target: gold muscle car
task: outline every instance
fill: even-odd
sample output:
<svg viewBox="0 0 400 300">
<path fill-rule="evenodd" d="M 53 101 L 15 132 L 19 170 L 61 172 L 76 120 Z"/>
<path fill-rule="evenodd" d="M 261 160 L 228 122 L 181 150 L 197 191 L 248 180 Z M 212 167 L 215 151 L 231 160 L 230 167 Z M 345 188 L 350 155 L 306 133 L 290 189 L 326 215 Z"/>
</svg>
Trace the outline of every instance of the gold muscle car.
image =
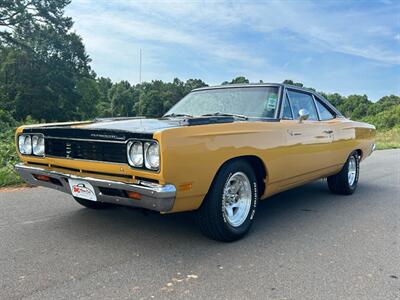
<svg viewBox="0 0 400 300">
<path fill-rule="evenodd" d="M 326 178 L 330 190 L 334 193 L 348 195 L 355 191 L 359 177 L 359 163 L 374 151 L 375 127 L 365 123 L 352 121 L 346 118 L 322 96 L 310 90 L 282 84 L 259 84 L 255 85 L 228 85 L 195 89 L 181 100 L 162 117 L 157 119 L 129 118 L 97 119 L 93 121 L 22 126 L 16 130 L 16 144 L 22 163 L 15 168 L 27 183 L 51 188 L 71 194 L 78 203 L 89 208 L 100 209 L 118 205 L 137 207 L 164 213 L 187 211 L 196 211 L 201 231 L 208 237 L 223 241 L 235 241 L 246 234 L 254 220 L 258 200 L 311 181 Z"/>
</svg>

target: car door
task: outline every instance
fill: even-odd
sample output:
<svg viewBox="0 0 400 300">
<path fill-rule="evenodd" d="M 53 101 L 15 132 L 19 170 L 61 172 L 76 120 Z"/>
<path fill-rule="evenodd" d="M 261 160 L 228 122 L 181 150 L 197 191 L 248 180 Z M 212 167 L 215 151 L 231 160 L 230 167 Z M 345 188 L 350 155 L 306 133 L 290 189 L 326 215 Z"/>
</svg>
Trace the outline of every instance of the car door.
<svg viewBox="0 0 400 300">
<path fill-rule="evenodd" d="M 342 165 L 348 157 L 349 153 L 349 147 L 354 137 L 354 132 L 352 127 L 348 125 L 348 121 L 344 118 L 339 116 L 325 101 L 316 96 L 314 96 L 315 101 L 319 114 L 321 122 L 323 122 L 331 128 L 332 132 L 333 139 L 332 144 L 332 164 L 338 166 Z"/>
<path fill-rule="evenodd" d="M 331 145 L 333 140 L 332 131 L 328 124 L 320 120 L 316 104 L 312 94 L 301 90 L 287 89 L 284 96 L 281 122 L 285 125 L 286 131 L 287 165 L 290 168 L 287 173 L 287 179 L 284 185 L 290 185 L 309 180 L 319 176 L 325 169 L 330 167 L 332 163 L 332 152 Z M 299 110 L 307 110 L 309 117 L 305 120 L 300 120 Z"/>
</svg>

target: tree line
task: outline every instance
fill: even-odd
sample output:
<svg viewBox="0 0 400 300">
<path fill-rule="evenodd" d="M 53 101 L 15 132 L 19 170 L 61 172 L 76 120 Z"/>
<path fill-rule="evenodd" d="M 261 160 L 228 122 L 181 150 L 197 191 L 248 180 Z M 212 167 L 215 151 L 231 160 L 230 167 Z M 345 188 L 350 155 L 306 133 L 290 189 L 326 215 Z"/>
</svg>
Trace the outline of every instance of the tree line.
<svg viewBox="0 0 400 300">
<path fill-rule="evenodd" d="M 80 36 L 71 30 L 73 24 L 72 19 L 64 15 L 64 9 L 71 0 L 5 0 L 0 3 L 0 127 L 9 127 L 24 121 L 42 121 L 46 122 L 90 119 L 98 117 L 125 117 L 134 116 L 157 117 L 161 116 L 178 101 L 193 89 L 207 85 L 202 79 L 191 79 L 184 81 L 176 78 L 171 82 L 156 80 L 133 85 L 127 81 L 113 82 L 108 78 L 97 76 L 90 65 L 91 61 Z M 374 103 L 365 95 L 351 95 L 346 97 L 337 93 L 327 94 L 320 92 L 346 116 L 358 120 L 368 121 L 383 129 L 394 127 L 400 124 L 400 96 L 390 95 L 383 97 Z M 247 78 L 241 76 L 221 84 L 240 83 L 250 83 Z M 286 79 L 285 83 L 302 86 L 304 85 Z"/>
</svg>

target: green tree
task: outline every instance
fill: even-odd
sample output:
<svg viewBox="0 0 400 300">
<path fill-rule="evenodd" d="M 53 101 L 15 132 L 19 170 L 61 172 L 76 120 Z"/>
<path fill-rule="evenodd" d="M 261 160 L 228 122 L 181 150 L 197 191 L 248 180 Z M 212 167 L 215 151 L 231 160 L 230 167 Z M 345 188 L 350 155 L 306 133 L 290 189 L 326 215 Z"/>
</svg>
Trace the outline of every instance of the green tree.
<svg viewBox="0 0 400 300">
<path fill-rule="evenodd" d="M 111 101 L 111 115 L 114 117 L 118 116 L 123 117 L 134 116 L 134 106 L 137 99 L 137 93 L 134 87 L 132 87 L 128 81 L 122 81 L 114 84 L 109 91 L 108 96 Z"/>
<path fill-rule="evenodd" d="M 186 95 L 188 93 L 194 89 L 208 86 L 205 82 L 200 79 L 188 79 L 185 83 L 185 91 Z"/>
<path fill-rule="evenodd" d="M 97 109 L 98 113 L 98 117 L 111 117 L 111 101 L 108 96 L 109 94 L 109 90 L 112 88 L 113 84 L 110 78 L 101 77 L 96 79 L 97 84 L 100 95 L 100 96 Z"/>
<path fill-rule="evenodd" d="M 223 82 L 222 85 L 231 84 L 245 84 L 249 83 L 249 81 L 246 77 L 242 76 L 238 76 L 240 77 L 237 77 L 231 80 L 230 82 L 226 81 Z"/>
<path fill-rule="evenodd" d="M 362 119 L 364 121 L 373 124 L 378 128 L 376 129 L 388 129 L 392 128 L 396 126 L 400 126 L 400 104 L 398 104 L 386 110 L 380 112 L 375 115 L 368 116 Z"/>
<path fill-rule="evenodd" d="M 294 82 L 293 80 L 287 79 L 283 81 L 283 84 L 286 84 L 296 86 L 303 87 L 304 85 L 302 83 L 298 82 Z"/>
<path fill-rule="evenodd" d="M 89 65 L 90 59 L 86 53 L 81 38 L 70 30 L 72 25 L 71 19 L 63 16 L 63 9 L 70 1 L 20 0 L 22 1 L 0 1 L 1 23 L 7 30 L 0 31 L 0 38 L 2 42 L 1 49 L 0 87 L 1 107 L 11 111 L 17 120 L 21 120 L 30 115 L 35 119 L 50 121 L 57 120 L 67 120 L 76 119 L 81 117 L 77 112 L 76 108 L 80 99 L 77 89 L 77 83 L 83 78 L 91 78 L 95 76 L 91 71 Z"/>
<path fill-rule="evenodd" d="M 346 101 L 341 105 L 340 106 L 341 112 L 347 117 L 355 119 L 359 119 L 367 115 L 368 110 L 372 103 L 368 98 L 366 95 L 360 96 L 362 95 L 351 95 L 346 98 Z"/>
<path fill-rule="evenodd" d="M 0 126 L 2 133 L 4 130 L 4 132 L 8 129 L 17 126 L 17 122 L 13 119 L 12 115 L 6 111 L 0 109 Z"/>
<path fill-rule="evenodd" d="M 77 92 L 80 98 L 78 103 L 76 116 L 80 119 L 87 119 L 92 118 L 97 116 L 97 105 L 99 101 L 100 97 L 100 92 L 97 84 L 95 80 L 90 78 L 84 77 L 77 82 Z"/>
<path fill-rule="evenodd" d="M 196 88 L 207 86 L 201 79 L 190 79 L 184 82 L 175 77 L 174 80 L 166 83 L 160 80 L 144 83 L 136 89 L 140 89 L 140 94 L 139 101 L 135 104 L 135 109 L 138 115 L 153 117 L 159 117 L 166 113 L 169 109 L 191 91 Z"/>
<path fill-rule="evenodd" d="M 139 101 L 136 105 L 136 110 L 138 115 L 149 117 L 159 117 L 163 115 L 167 110 L 166 106 L 170 106 L 172 101 L 167 102 L 166 97 L 173 95 L 170 92 L 168 95 L 164 94 L 165 88 L 165 84 L 160 80 L 156 80 L 149 83 L 143 83 L 141 86 Z"/>
<path fill-rule="evenodd" d="M 63 16 L 64 9 L 70 2 L 70 0 L 2 0 L 0 3 L 0 28 L 3 26 L 4 30 L 0 31 L 0 42 L 4 45 L 9 45 L 27 48 L 33 47 L 29 40 L 21 39 L 21 36 L 28 36 L 44 27 L 51 28 L 59 34 L 64 35 L 72 26 L 72 22 L 71 18 Z"/>
<path fill-rule="evenodd" d="M 392 107 L 400 104 L 400 96 L 391 95 L 389 96 L 385 96 L 380 99 L 376 102 L 371 105 L 368 110 L 368 115 L 374 115 L 383 111 L 391 109 Z"/>
<path fill-rule="evenodd" d="M 328 94 L 321 92 L 323 93 L 319 93 L 324 97 L 333 105 L 340 111 L 341 111 L 341 107 L 344 103 L 346 99 L 338 93 Z"/>
</svg>

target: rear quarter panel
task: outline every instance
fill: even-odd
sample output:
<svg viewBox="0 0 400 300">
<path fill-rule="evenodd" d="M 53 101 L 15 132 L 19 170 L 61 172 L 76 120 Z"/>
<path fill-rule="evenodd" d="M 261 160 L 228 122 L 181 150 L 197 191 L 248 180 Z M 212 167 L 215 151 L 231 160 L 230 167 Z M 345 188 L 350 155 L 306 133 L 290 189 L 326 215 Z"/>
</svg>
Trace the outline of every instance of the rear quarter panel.
<svg viewBox="0 0 400 300">
<path fill-rule="evenodd" d="M 334 131 L 333 152 L 335 156 L 336 162 L 343 165 L 346 161 L 350 153 L 356 149 L 361 150 L 361 158 L 362 160 L 369 156 L 372 152 L 372 150 L 375 140 L 376 131 L 374 126 L 363 122 L 358 122 L 343 118 L 339 118 L 333 121 L 332 121 L 331 125 Z"/>
</svg>

